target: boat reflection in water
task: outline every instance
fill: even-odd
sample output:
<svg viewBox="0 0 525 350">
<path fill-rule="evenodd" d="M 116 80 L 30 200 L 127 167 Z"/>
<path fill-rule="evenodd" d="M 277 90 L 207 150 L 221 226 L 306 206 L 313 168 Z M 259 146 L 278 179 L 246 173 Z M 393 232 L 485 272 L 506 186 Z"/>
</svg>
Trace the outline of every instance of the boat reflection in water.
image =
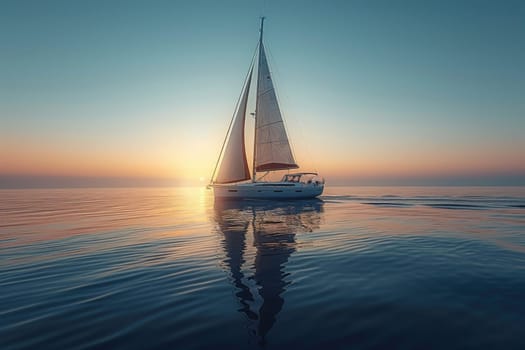
<svg viewBox="0 0 525 350">
<path fill-rule="evenodd" d="M 266 335 L 276 322 L 276 318 L 284 304 L 283 293 L 291 282 L 290 277 L 285 271 L 285 266 L 291 255 L 297 250 L 296 234 L 310 232 L 319 228 L 322 220 L 323 202 L 317 198 L 312 200 L 271 202 L 272 201 L 222 201 L 216 200 L 214 204 L 214 216 L 219 232 L 222 236 L 222 246 L 224 250 L 223 266 L 229 273 L 236 290 L 235 294 L 241 307 L 239 311 L 245 314 L 249 320 L 249 328 L 257 337 L 259 342 L 264 343 Z"/>
</svg>

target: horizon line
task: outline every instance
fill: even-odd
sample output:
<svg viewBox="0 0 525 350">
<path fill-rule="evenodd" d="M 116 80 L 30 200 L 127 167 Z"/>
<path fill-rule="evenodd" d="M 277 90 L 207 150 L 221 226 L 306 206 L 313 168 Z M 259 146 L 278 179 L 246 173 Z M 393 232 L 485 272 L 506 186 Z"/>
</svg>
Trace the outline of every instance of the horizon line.
<svg viewBox="0 0 525 350">
<path fill-rule="evenodd" d="M 61 188 L 114 188 L 165 187 L 194 187 L 205 186 L 209 183 L 200 179 L 191 180 L 161 177 L 105 176 L 34 175 L 14 175 L 0 174 L 0 189 Z M 393 186 L 420 186 L 424 187 L 429 186 L 444 187 L 448 186 L 455 187 L 461 186 L 500 187 L 520 187 L 525 186 L 525 173 L 459 175 L 439 176 L 424 176 L 404 177 L 396 176 L 390 177 L 386 176 L 372 177 L 346 177 L 336 176 L 327 178 L 327 186 L 376 186 L 380 187 Z"/>
</svg>

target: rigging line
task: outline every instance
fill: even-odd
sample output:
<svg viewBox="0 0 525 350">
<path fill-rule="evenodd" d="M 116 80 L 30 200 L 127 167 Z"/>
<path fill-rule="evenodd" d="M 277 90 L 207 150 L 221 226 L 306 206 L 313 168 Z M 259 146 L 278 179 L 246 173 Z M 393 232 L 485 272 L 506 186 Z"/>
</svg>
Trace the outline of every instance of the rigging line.
<svg viewBox="0 0 525 350">
<path fill-rule="evenodd" d="M 267 176 L 270 172 L 269 171 L 265 171 L 267 172 L 262 176 L 258 179 L 261 180 Z"/>
<path fill-rule="evenodd" d="M 264 95 L 268 93 L 273 90 L 275 89 L 273 88 L 269 88 L 271 89 L 268 89 L 262 92 L 257 95 L 259 97 Z"/>
<path fill-rule="evenodd" d="M 224 148 L 230 134 L 231 128 L 235 119 L 237 112 L 239 107 L 240 101 L 247 86 L 247 81 L 251 71 L 253 70 L 255 59 L 259 45 L 257 44 L 247 73 L 244 80 L 243 87 L 237 101 L 229 126 L 220 151 L 219 156 L 217 159 L 214 169 L 210 178 L 210 184 L 209 182 L 208 187 L 213 184 L 213 180 L 217 169 L 221 159 L 223 155 Z"/>
<path fill-rule="evenodd" d="M 273 144 L 277 144 L 277 143 L 281 145 L 285 145 L 288 141 L 288 139 L 281 139 L 277 140 L 272 140 L 264 142 L 260 142 L 259 145 Z M 278 151 L 282 156 L 283 151 L 281 150 L 282 151 Z"/>
<path fill-rule="evenodd" d="M 280 123 L 283 123 L 283 121 L 281 120 L 272 122 L 262 125 L 258 126 L 257 130 L 258 129 L 269 126 Z"/>
</svg>

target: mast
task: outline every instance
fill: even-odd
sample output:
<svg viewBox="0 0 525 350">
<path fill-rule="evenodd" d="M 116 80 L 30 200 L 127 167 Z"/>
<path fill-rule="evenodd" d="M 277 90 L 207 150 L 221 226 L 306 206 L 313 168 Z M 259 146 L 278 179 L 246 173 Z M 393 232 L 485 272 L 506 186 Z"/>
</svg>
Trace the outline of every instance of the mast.
<svg viewBox="0 0 525 350">
<path fill-rule="evenodd" d="M 259 101 L 259 97 L 258 95 L 259 91 L 260 77 L 261 55 L 263 45 L 262 41 L 263 37 L 263 29 L 264 21 L 265 17 L 263 15 L 261 18 L 260 32 L 259 45 L 258 61 L 257 80 L 256 99 L 255 118 L 257 118 L 257 114 Z M 254 124 L 254 139 L 253 162 L 253 173 L 252 182 L 256 182 L 256 156 L 257 134 L 257 121 Z"/>
</svg>

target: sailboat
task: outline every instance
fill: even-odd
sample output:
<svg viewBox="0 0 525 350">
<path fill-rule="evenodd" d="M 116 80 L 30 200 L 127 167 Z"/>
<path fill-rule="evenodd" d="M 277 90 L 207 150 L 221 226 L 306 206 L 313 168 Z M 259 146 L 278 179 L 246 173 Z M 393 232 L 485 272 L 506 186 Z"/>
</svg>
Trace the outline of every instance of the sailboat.
<svg viewBox="0 0 525 350">
<path fill-rule="evenodd" d="M 290 169 L 296 169 L 300 167 L 295 160 L 279 106 L 268 63 L 263 43 L 263 37 L 264 17 L 262 17 L 257 52 L 257 73 L 255 111 L 255 124 L 252 175 L 248 166 L 245 143 L 245 124 L 250 86 L 255 64 L 253 58 L 245 82 L 218 159 L 209 186 L 213 189 L 215 198 L 258 199 L 282 199 L 313 198 L 322 194 L 324 187 L 324 179 L 319 178 L 317 172 L 303 172 L 289 173 Z M 288 170 L 280 181 L 263 181 L 270 172 Z M 260 173 L 264 175 L 258 177 Z"/>
</svg>

